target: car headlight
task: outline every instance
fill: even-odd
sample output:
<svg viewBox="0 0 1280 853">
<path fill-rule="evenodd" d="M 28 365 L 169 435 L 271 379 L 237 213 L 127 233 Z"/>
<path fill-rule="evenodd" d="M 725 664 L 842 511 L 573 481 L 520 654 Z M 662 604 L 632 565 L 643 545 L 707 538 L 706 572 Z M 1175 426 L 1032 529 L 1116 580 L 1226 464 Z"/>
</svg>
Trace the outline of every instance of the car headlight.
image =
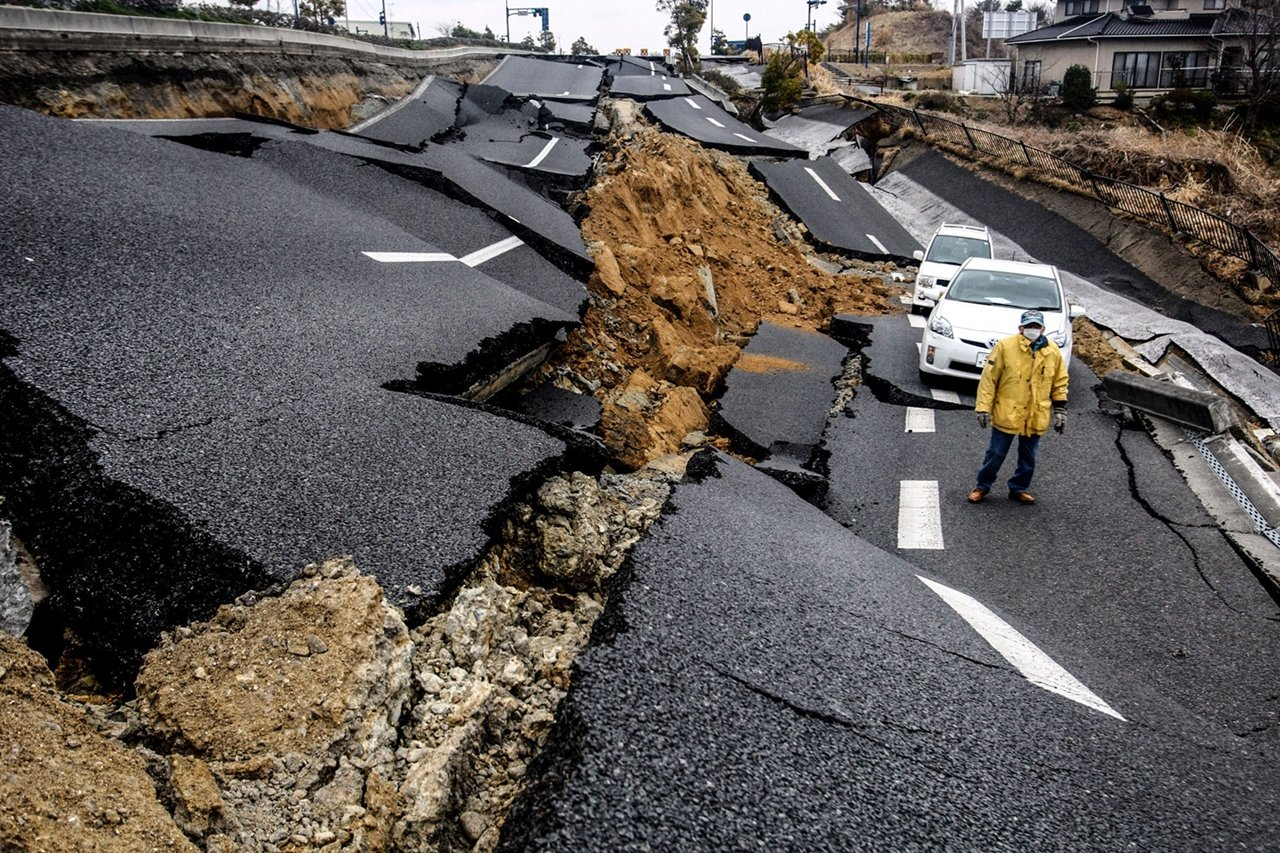
<svg viewBox="0 0 1280 853">
<path fill-rule="evenodd" d="M 1052 333 L 1048 336 L 1060 347 L 1065 347 L 1067 343 L 1067 335 L 1065 331 L 1061 331 Z"/>
<path fill-rule="evenodd" d="M 954 338 L 952 327 L 948 320 L 940 316 L 931 319 L 929 325 L 929 329 L 934 333 L 943 337 Z"/>
<path fill-rule="evenodd" d="M 916 281 L 917 286 L 921 288 L 926 288 L 934 286 L 936 282 L 936 277 L 927 275 L 918 275 Z"/>
</svg>

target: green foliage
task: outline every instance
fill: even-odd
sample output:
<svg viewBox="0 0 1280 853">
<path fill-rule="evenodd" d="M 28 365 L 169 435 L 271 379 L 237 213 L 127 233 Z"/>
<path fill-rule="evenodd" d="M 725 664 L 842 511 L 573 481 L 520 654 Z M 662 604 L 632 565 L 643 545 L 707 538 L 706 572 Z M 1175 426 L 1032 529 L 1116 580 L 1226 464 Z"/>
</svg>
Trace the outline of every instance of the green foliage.
<svg viewBox="0 0 1280 853">
<path fill-rule="evenodd" d="M 519 42 L 519 46 L 527 50 L 534 50 L 537 46 L 532 35 L 527 35 Z"/>
<path fill-rule="evenodd" d="M 1076 64 L 1069 67 L 1065 73 L 1061 90 L 1061 97 L 1064 105 L 1071 109 L 1078 111 L 1088 109 L 1096 103 L 1097 97 L 1097 91 L 1092 85 L 1092 74 L 1087 66 L 1080 64 Z"/>
<path fill-rule="evenodd" d="M 801 65 L 781 51 L 775 51 L 769 58 L 762 76 L 762 86 L 764 93 L 760 102 L 760 110 L 765 113 L 773 113 L 793 108 L 799 102 L 803 88 Z"/>
<path fill-rule="evenodd" d="M 1113 87 L 1116 94 L 1112 105 L 1119 110 L 1128 111 L 1133 108 L 1134 98 L 1131 88 L 1121 81 L 1117 81 Z"/>
<path fill-rule="evenodd" d="M 733 78 L 718 71 L 705 71 L 700 75 L 703 79 L 719 88 L 723 92 L 730 95 L 741 93 L 742 89 L 741 84 Z"/>
<path fill-rule="evenodd" d="M 809 62 L 820 62 L 824 53 L 824 45 L 814 32 L 806 30 L 795 33 L 787 33 L 786 40 L 794 53 L 798 52 L 807 55 Z"/>
<path fill-rule="evenodd" d="M 585 38 L 580 36 L 573 43 L 571 47 L 571 54 L 579 56 L 592 55 L 598 55 L 598 51 L 585 40 Z"/>
<path fill-rule="evenodd" d="M 670 20 L 663 30 L 669 45 L 676 50 L 678 67 L 682 73 L 690 73 L 697 70 L 699 63 L 699 55 L 696 43 L 698 36 L 706 21 L 707 16 L 708 0 L 656 0 L 656 10 L 670 14 Z"/>
<path fill-rule="evenodd" d="M 448 34 L 454 38 L 480 39 L 485 38 L 485 35 L 475 30 L 469 28 L 458 22 Z"/>
<path fill-rule="evenodd" d="M 1163 119 L 1178 122 L 1185 125 L 1201 123 L 1205 123 L 1211 120 L 1218 103 L 1216 95 L 1210 91 L 1180 87 L 1151 99 L 1151 109 Z"/>
<path fill-rule="evenodd" d="M 554 53 L 556 49 L 557 43 L 553 33 L 549 30 L 540 32 L 538 38 L 539 46 L 550 53 Z"/>
</svg>

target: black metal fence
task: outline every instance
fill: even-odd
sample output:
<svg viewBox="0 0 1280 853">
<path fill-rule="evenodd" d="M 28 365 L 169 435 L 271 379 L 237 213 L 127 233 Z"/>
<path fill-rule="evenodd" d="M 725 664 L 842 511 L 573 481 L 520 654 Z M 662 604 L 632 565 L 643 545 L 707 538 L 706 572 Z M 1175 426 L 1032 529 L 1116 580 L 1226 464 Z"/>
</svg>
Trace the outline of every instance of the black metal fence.
<svg viewBox="0 0 1280 853">
<path fill-rule="evenodd" d="M 935 115 L 884 104 L 875 104 L 877 108 L 896 117 L 900 123 L 912 123 L 927 135 L 939 137 L 974 153 L 995 157 L 1017 165 L 1029 167 L 1071 186 L 1113 208 L 1164 226 L 1245 261 L 1275 284 L 1280 285 L 1280 257 L 1247 229 L 1207 211 L 1167 198 L 1163 194 L 1093 173 L 1050 152 L 1028 146 L 1021 141 Z M 1280 350 L 1280 310 L 1266 320 L 1274 350 Z"/>
</svg>

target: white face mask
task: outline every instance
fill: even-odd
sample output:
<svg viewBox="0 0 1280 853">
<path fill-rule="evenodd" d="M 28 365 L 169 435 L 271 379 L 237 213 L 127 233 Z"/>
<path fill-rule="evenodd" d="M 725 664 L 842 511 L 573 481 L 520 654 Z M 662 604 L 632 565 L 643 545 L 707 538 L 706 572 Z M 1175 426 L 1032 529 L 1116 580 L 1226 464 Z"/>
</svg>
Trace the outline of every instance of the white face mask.
<svg viewBox="0 0 1280 853">
<path fill-rule="evenodd" d="M 1034 342 L 1041 336 L 1042 330 L 1038 327 L 1027 327 L 1022 329 L 1022 333 L 1029 341 Z"/>
</svg>

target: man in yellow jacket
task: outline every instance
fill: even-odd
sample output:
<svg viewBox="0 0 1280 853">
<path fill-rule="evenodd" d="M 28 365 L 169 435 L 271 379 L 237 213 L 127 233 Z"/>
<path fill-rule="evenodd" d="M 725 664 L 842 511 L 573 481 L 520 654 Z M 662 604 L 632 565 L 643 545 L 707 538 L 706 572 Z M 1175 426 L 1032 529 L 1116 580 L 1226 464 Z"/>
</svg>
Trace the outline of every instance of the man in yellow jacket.
<svg viewBox="0 0 1280 853">
<path fill-rule="evenodd" d="M 992 426 L 990 442 L 977 476 L 977 483 L 968 495 L 968 502 L 979 503 L 990 492 L 1015 436 L 1018 440 L 1017 466 L 1008 483 L 1008 499 L 1021 504 L 1035 504 L 1035 498 L 1027 491 L 1034 473 L 1039 441 L 1051 425 L 1058 434 L 1065 430 L 1068 387 L 1068 370 L 1059 347 L 1044 334 L 1044 317 L 1040 311 L 1028 310 L 1021 315 L 1018 333 L 998 341 L 986 360 L 978 389 L 975 408 L 981 428 Z"/>
</svg>

